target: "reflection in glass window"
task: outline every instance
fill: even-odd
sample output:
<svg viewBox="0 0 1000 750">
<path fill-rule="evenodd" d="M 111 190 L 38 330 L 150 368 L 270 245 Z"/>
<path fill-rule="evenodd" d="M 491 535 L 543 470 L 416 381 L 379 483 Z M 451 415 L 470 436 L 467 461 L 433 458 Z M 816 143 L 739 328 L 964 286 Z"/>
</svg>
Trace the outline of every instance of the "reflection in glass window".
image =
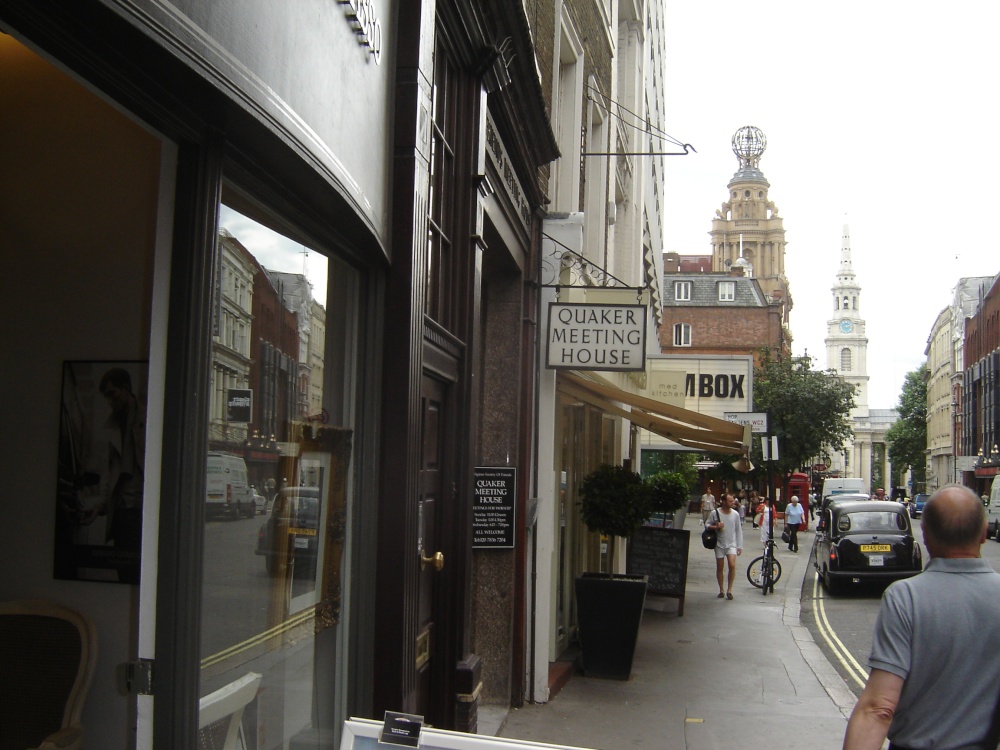
<svg viewBox="0 0 1000 750">
<path fill-rule="evenodd" d="M 221 206 L 212 316 L 213 336 L 210 366 L 206 511 L 204 544 L 201 641 L 200 748 L 218 747 L 234 731 L 246 748 L 333 747 L 325 741 L 343 709 L 337 654 L 342 620 L 343 545 L 348 534 L 355 367 L 357 273 L 347 265 L 271 228 L 282 224 L 240 196 L 226 192 L 242 210 Z M 328 332 L 338 348 L 327 349 Z M 330 319 L 338 321 L 335 336 Z"/>
</svg>

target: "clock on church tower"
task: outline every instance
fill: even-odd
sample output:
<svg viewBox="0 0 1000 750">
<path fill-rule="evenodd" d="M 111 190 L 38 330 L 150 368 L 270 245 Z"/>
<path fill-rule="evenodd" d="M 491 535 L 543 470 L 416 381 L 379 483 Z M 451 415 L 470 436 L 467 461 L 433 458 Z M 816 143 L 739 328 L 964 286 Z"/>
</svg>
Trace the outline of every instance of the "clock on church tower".
<svg viewBox="0 0 1000 750">
<path fill-rule="evenodd" d="M 840 322 L 839 327 L 840 331 L 845 334 L 849 334 L 853 332 L 854 328 L 853 322 L 849 320 L 844 320 Z"/>
</svg>

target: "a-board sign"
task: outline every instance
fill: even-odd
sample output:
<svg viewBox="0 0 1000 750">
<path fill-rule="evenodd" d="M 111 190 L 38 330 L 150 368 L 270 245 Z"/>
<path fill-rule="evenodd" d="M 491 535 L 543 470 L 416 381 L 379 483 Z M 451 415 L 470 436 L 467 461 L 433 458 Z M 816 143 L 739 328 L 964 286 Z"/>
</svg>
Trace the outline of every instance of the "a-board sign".
<svg viewBox="0 0 1000 750">
<path fill-rule="evenodd" d="M 648 576 L 648 593 L 680 598 L 682 603 L 678 614 L 683 615 L 683 600 L 685 595 L 690 534 L 688 530 L 643 526 L 629 537 L 627 563 L 627 573 Z"/>
<path fill-rule="evenodd" d="M 516 485 L 516 469 L 512 467 L 475 467 L 474 472 L 473 505 L 473 548 L 512 548 L 514 544 L 514 532 Z"/>
</svg>

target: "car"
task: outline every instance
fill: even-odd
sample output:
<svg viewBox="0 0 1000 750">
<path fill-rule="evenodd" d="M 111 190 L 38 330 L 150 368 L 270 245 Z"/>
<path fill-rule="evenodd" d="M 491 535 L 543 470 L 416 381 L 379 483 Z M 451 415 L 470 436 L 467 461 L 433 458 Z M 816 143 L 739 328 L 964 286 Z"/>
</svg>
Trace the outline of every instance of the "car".
<svg viewBox="0 0 1000 750">
<path fill-rule="evenodd" d="M 255 488 L 253 488 L 253 496 L 255 508 L 257 514 L 266 514 L 267 510 L 267 500 L 265 496 Z"/>
<path fill-rule="evenodd" d="M 315 487 L 292 487 L 283 489 L 276 495 L 269 516 L 258 532 L 258 541 L 255 554 L 265 558 L 265 569 L 270 576 L 278 576 L 288 569 L 297 577 L 314 575 L 320 539 L 319 534 L 320 508 L 319 489 Z"/>
<path fill-rule="evenodd" d="M 818 509 L 820 513 L 828 507 L 831 502 L 844 500 L 847 501 L 867 501 L 871 499 L 867 493 L 841 493 L 824 496 L 822 501 Z"/>
<path fill-rule="evenodd" d="M 1000 476 L 993 479 L 989 493 L 982 495 L 988 520 L 988 536 L 1000 543 Z"/>
<path fill-rule="evenodd" d="M 909 504 L 909 514 L 911 518 L 918 518 L 922 516 L 923 509 L 926 502 L 930 496 L 929 494 L 922 493 L 914 495 L 913 499 Z"/>
<path fill-rule="evenodd" d="M 831 593 L 847 585 L 869 581 L 888 582 L 917 575 L 922 571 L 922 549 L 914 537 L 909 517 L 901 504 L 894 501 L 860 500 L 847 500 L 842 496 L 827 505 L 818 524 L 813 549 L 813 562 L 818 578 Z"/>
</svg>

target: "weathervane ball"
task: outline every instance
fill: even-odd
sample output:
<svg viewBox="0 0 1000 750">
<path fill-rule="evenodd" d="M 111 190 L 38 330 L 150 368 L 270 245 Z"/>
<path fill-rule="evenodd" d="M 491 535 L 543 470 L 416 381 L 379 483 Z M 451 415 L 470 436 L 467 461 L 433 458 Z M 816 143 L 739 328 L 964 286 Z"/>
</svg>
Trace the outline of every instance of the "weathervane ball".
<svg viewBox="0 0 1000 750">
<path fill-rule="evenodd" d="M 732 148 L 734 152 L 741 160 L 749 160 L 756 161 L 766 149 L 767 142 L 763 131 L 754 126 L 745 126 L 738 129 L 732 138 Z"/>
</svg>

